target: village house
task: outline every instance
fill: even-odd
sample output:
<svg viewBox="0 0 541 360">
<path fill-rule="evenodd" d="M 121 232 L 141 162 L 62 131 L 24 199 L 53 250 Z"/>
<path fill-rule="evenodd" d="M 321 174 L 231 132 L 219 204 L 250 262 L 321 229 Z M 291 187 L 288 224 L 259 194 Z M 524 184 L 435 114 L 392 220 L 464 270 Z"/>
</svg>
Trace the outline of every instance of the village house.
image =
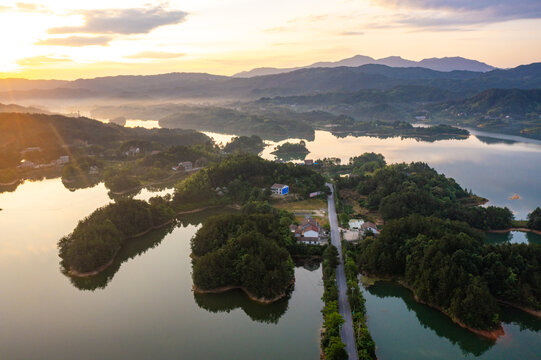
<svg viewBox="0 0 541 360">
<path fill-rule="evenodd" d="M 358 231 L 361 230 L 361 227 L 364 223 L 364 221 L 360 219 L 352 219 L 350 220 L 349 221 L 349 228 L 350 230 L 354 230 Z"/>
<path fill-rule="evenodd" d="M 367 221 L 362 224 L 361 229 L 363 236 L 365 236 L 370 233 L 371 233 L 374 235 L 378 235 L 379 233 L 379 232 L 376 225 L 374 223 L 370 222 Z"/>
<path fill-rule="evenodd" d="M 290 230 L 298 241 L 305 244 L 318 245 L 321 228 L 319 224 L 316 220 L 311 217 L 306 217 L 298 226 L 294 224 L 290 225 Z"/>
<path fill-rule="evenodd" d="M 270 187 L 272 194 L 279 195 L 283 196 L 289 193 L 289 186 L 287 185 L 275 183 Z"/>
<path fill-rule="evenodd" d="M 70 159 L 69 156 L 65 155 L 64 156 L 60 156 L 55 162 L 56 162 L 56 165 L 63 165 L 69 163 Z"/>
<path fill-rule="evenodd" d="M 89 175 L 95 175 L 99 173 L 99 170 L 97 166 L 90 166 L 89 173 Z"/>
<path fill-rule="evenodd" d="M 18 168 L 27 169 L 36 167 L 35 166 L 35 164 L 31 161 L 27 160 L 23 160 L 25 161 L 22 161 Z"/>
<path fill-rule="evenodd" d="M 186 162 L 181 162 L 178 164 L 179 168 L 182 167 L 185 171 L 189 171 L 193 169 L 193 165 L 191 161 L 184 161 Z"/>
<path fill-rule="evenodd" d="M 305 165 L 309 165 L 309 166 L 314 164 L 314 161 L 313 160 L 305 159 L 304 162 Z"/>
<path fill-rule="evenodd" d="M 125 155 L 128 156 L 135 156 L 139 154 L 140 152 L 140 148 L 138 147 L 130 147 L 128 151 L 125 152 Z"/>
</svg>

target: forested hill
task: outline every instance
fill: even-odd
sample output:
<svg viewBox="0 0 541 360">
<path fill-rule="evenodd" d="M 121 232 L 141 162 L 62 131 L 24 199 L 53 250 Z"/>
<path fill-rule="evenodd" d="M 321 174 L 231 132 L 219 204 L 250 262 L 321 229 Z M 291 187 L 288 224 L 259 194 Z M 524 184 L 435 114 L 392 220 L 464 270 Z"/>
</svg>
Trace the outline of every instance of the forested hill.
<svg viewBox="0 0 541 360">
<path fill-rule="evenodd" d="M 71 98 L 75 95 L 79 98 L 168 98 L 227 98 L 299 95 L 321 92 L 349 92 L 364 89 L 389 89 L 401 85 L 423 85 L 468 94 L 472 94 L 491 88 L 541 88 L 541 62 L 506 70 L 495 70 L 485 73 L 466 71 L 442 72 L 419 67 L 403 68 L 396 68 L 383 65 L 369 64 L 357 67 L 314 68 L 297 70 L 288 73 L 247 78 L 238 78 L 206 74 L 178 73 L 144 76 L 120 76 L 78 80 L 69 82 L 57 83 L 57 87 L 51 88 L 43 81 L 37 82 L 33 89 L 31 81 L 24 81 L 24 86 L 17 87 L 16 79 L 10 83 L 20 90 L 0 86 L 0 99 L 32 99 Z"/>
<path fill-rule="evenodd" d="M 23 151 L 28 148 L 37 148 L 43 161 L 51 161 L 61 155 L 66 155 L 69 150 L 73 152 L 75 147 L 83 147 L 85 153 L 101 154 L 110 149 L 117 150 L 122 142 L 133 140 L 158 143 L 162 146 L 189 145 L 204 143 L 211 140 L 208 136 L 194 130 L 126 128 L 112 124 L 107 124 L 91 119 L 83 117 L 75 118 L 57 115 L 10 113 L 0 113 L 0 168 L 13 167 L 19 164 L 23 156 Z"/>
<path fill-rule="evenodd" d="M 490 89 L 476 95 L 460 101 L 449 102 L 439 107 L 449 114 L 457 114 L 462 113 L 466 116 L 487 116 L 496 117 L 507 116 L 521 118 L 527 118 L 531 116 L 538 118 L 541 114 L 541 89 L 532 89 L 528 90 L 520 89 Z"/>
<path fill-rule="evenodd" d="M 0 146 L 31 147 L 48 147 L 52 145 L 69 145 L 75 142 L 85 142 L 93 144 L 107 144 L 118 140 L 143 139 L 150 141 L 156 140 L 171 145 L 190 145 L 204 142 L 209 140 L 208 136 L 192 130 L 127 128 L 112 124 L 106 124 L 99 121 L 84 117 L 75 118 L 58 115 L 6 113 L 0 113 Z"/>
</svg>

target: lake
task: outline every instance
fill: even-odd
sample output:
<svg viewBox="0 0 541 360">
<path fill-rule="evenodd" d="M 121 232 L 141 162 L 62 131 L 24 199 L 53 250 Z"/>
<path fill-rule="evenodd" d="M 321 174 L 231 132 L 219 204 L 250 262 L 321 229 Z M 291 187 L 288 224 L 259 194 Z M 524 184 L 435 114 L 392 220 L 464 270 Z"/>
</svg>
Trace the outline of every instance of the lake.
<svg viewBox="0 0 541 360">
<path fill-rule="evenodd" d="M 396 137 L 383 139 L 365 136 L 358 137 L 354 136 L 338 137 L 327 131 L 316 131 L 314 140 L 310 141 L 305 140 L 307 149 L 311 152 L 305 158 L 314 160 L 329 157 L 341 158 L 342 163 L 347 163 L 350 158 L 366 152 L 383 153 L 388 163 L 420 161 L 427 163 L 439 172 L 455 179 L 460 185 L 489 200 L 487 205 L 506 206 L 510 208 L 517 219 L 526 219 L 527 214 L 541 204 L 541 142 L 516 136 L 508 137 L 496 134 L 476 132 L 481 138 L 473 135 L 464 140 L 442 140 L 434 142 L 427 142 Z M 260 155 L 266 159 L 274 159 L 272 152 L 275 146 L 288 142 L 299 142 L 301 139 L 289 139 L 279 142 L 265 141 L 268 145 Z M 204 132 L 219 143 L 227 143 L 235 135 Z M 520 199 L 511 200 L 516 193 Z"/>
<path fill-rule="evenodd" d="M 179 224 L 159 230 L 137 240 L 121 251 L 114 265 L 97 278 L 73 281 L 61 273 L 56 246 L 58 240 L 73 230 L 79 220 L 111 201 L 103 184 L 73 191 L 66 189 L 59 178 L 25 183 L 13 192 L 0 193 L 0 262 L 2 298 L 0 309 L 0 344 L 2 359 L 89 359 L 104 358 L 125 359 L 172 358 L 195 359 L 317 359 L 319 355 L 319 329 L 321 325 L 322 291 L 321 268 L 295 268 L 296 286 L 289 298 L 271 305 L 259 305 L 250 301 L 239 291 L 215 295 L 194 295 L 191 290 L 192 283 L 189 242 L 208 213 L 182 218 Z M 337 137 L 326 131 L 316 131 L 314 141 L 307 141 L 308 158 L 339 157 L 344 162 L 353 156 L 372 151 L 384 154 L 388 162 L 424 161 L 479 195 L 489 198 L 491 204 L 510 207 L 518 218 L 523 218 L 541 202 L 541 145 L 525 141 L 472 136 L 466 140 L 448 140 L 431 143 L 399 138 Z M 379 283 L 364 291 L 367 300 L 368 326 L 376 342 L 380 359 L 470 359 L 536 359 L 541 351 L 541 320 L 514 309 L 506 309 L 502 315 L 506 335 L 493 343 L 462 329 L 438 312 L 414 301 L 408 290 L 388 283 Z M 531 241 L 528 234 L 514 232 L 495 242 L 518 242 Z M 272 148 L 283 142 L 273 142 L 261 153 L 264 158 L 273 159 Z M 228 142 L 233 135 L 208 133 L 220 142 Z M 156 193 L 144 190 L 136 198 L 147 199 Z M 521 198 L 509 200 L 515 193 Z"/>
<path fill-rule="evenodd" d="M 193 359 L 275 359 L 279 358 L 316 359 L 319 355 L 319 331 L 322 321 L 320 311 L 323 305 L 320 299 L 323 293 L 321 269 L 295 267 L 296 286 L 288 298 L 270 305 L 260 305 L 249 300 L 239 290 L 222 294 L 194 295 L 192 291 L 190 241 L 204 218 L 212 213 L 192 215 L 184 218 L 175 226 L 158 230 L 135 241 L 121 251 L 115 263 L 99 277 L 72 282 L 61 273 L 56 245 L 59 239 L 73 230 L 79 220 L 110 201 L 103 184 L 71 192 L 57 179 L 22 183 L 15 192 L 0 194 L 0 225 L 2 232 L 0 243 L 0 286 L 3 295 L 0 310 L 0 346 L 2 359 L 170 359 L 174 358 Z M 152 192 L 144 191 L 137 196 L 144 199 L 153 196 Z"/>
</svg>

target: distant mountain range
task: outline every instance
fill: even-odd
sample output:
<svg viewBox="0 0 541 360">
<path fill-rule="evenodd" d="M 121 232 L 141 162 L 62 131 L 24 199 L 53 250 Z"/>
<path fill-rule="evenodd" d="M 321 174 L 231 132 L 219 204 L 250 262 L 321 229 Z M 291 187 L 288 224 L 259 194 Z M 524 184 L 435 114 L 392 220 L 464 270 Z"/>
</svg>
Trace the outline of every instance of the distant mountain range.
<svg viewBox="0 0 541 360">
<path fill-rule="evenodd" d="M 328 68 L 345 66 L 348 67 L 356 67 L 369 64 L 385 65 L 391 67 L 420 67 L 438 71 L 448 72 L 458 70 L 480 72 L 488 72 L 497 68 L 479 61 L 458 57 L 429 58 L 418 61 L 408 60 L 398 56 L 394 56 L 378 59 L 362 55 L 356 55 L 352 57 L 334 62 L 317 62 L 311 65 L 301 67 L 287 68 L 281 68 L 263 67 L 237 73 L 232 77 L 245 78 L 259 76 L 272 75 L 284 73 L 306 68 Z"/>
<path fill-rule="evenodd" d="M 38 81 L 15 79 L 0 80 L 0 101 L 20 102 L 20 100 L 69 100 L 77 103 L 84 99 L 129 100 L 161 100 L 194 99 L 206 101 L 206 99 L 247 100 L 265 97 L 303 95 L 337 92 L 351 92 L 367 89 L 378 89 L 387 90 L 399 86 L 422 86 L 459 93 L 464 97 L 474 95 L 482 91 L 493 88 L 509 89 L 513 88 L 526 89 L 541 88 L 541 62 L 505 70 L 497 69 L 486 72 L 479 72 L 459 70 L 445 72 L 416 67 L 404 68 L 373 64 L 369 64 L 356 67 L 323 67 L 302 69 L 275 75 L 258 76 L 249 78 L 238 78 L 200 73 L 176 73 L 142 76 L 116 76 L 70 81 Z"/>
</svg>

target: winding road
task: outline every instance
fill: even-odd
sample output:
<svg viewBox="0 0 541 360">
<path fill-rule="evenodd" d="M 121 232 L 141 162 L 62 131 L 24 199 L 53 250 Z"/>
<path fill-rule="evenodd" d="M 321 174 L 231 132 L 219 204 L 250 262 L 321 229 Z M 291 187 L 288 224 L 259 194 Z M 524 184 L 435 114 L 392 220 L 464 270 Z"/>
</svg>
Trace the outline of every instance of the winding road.
<svg viewBox="0 0 541 360">
<path fill-rule="evenodd" d="M 358 355 L 356 347 L 351 309 L 347 296 L 347 284 L 344 267 L 342 259 L 341 239 L 339 230 L 334 197 L 334 189 L 332 184 L 327 183 L 326 185 L 331 189 L 331 195 L 328 196 L 328 212 L 331 235 L 331 244 L 337 247 L 340 259 L 339 263 L 336 269 L 337 284 L 338 290 L 338 302 L 339 312 L 345 320 L 340 332 L 341 338 L 346 347 L 347 353 L 348 351 L 349 360 L 358 360 Z"/>
</svg>

